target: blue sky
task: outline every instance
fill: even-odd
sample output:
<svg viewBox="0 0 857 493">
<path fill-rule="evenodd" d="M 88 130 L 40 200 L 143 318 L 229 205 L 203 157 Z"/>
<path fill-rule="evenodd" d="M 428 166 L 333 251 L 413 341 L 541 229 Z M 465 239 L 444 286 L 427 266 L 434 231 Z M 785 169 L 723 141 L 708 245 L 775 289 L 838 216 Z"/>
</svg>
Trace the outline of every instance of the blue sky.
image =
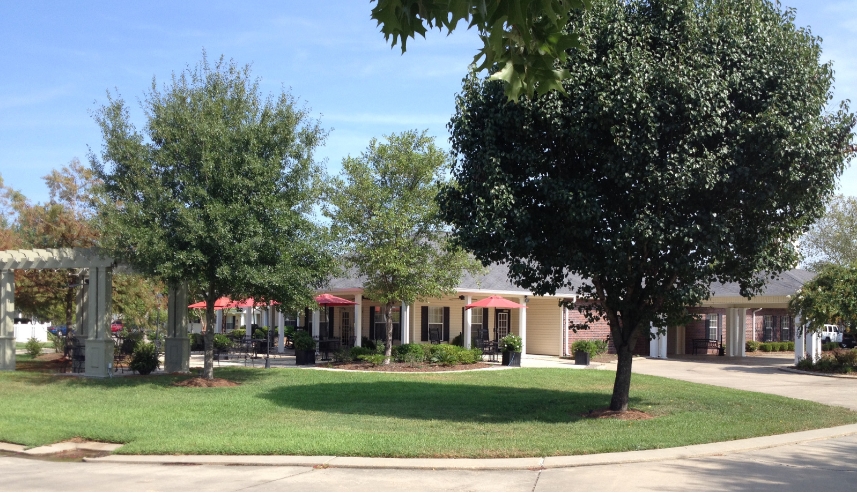
<svg viewBox="0 0 857 493">
<path fill-rule="evenodd" d="M 473 31 L 458 31 L 450 36 L 433 31 L 426 40 L 412 40 L 405 56 L 388 46 L 369 16 L 370 2 L 357 0 L 273 1 L 94 2 L 27 2 L 0 0 L 0 172 L 7 183 L 37 202 L 48 198 L 41 177 L 77 157 L 85 162 L 89 147 L 98 152 L 102 143 L 90 111 L 106 101 L 106 90 L 116 91 L 129 102 L 139 129 L 143 124 L 138 102 L 155 77 L 160 83 L 200 59 L 203 47 L 213 59 L 222 54 L 241 64 L 250 63 L 265 92 L 276 92 L 284 87 L 303 102 L 331 133 L 317 157 L 327 160 L 329 170 L 336 172 L 343 157 L 361 153 L 371 138 L 408 129 L 425 129 L 447 148 L 446 124 L 454 108 L 454 96 L 479 44 Z M 811 26 L 813 33 L 823 38 L 824 60 L 833 60 L 836 73 L 835 100 L 857 99 L 857 72 L 852 57 L 857 51 L 857 1 L 784 0 L 783 5 L 797 8 L 797 25 Z M 841 193 L 857 196 L 857 170 L 849 169 L 841 181 Z"/>
</svg>

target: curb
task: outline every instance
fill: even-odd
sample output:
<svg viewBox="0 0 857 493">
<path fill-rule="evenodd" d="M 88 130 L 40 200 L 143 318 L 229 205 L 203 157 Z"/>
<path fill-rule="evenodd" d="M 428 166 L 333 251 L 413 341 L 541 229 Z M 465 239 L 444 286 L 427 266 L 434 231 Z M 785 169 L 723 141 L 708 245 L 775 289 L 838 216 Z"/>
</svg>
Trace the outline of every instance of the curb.
<svg viewBox="0 0 857 493">
<path fill-rule="evenodd" d="M 836 374 L 832 373 L 812 372 L 786 367 L 778 367 L 780 371 L 798 374 L 834 378 L 857 379 L 857 375 Z"/>
<path fill-rule="evenodd" d="M 320 456 L 263 456 L 163 455 L 116 455 L 94 458 L 84 458 L 84 462 L 123 464 L 185 465 L 297 466 L 324 468 L 440 470 L 533 470 L 647 462 L 695 458 L 716 455 L 730 454 L 853 435 L 857 434 L 857 423 L 838 427 L 722 442 L 661 449 L 573 456 L 485 459 L 389 458 Z"/>
</svg>

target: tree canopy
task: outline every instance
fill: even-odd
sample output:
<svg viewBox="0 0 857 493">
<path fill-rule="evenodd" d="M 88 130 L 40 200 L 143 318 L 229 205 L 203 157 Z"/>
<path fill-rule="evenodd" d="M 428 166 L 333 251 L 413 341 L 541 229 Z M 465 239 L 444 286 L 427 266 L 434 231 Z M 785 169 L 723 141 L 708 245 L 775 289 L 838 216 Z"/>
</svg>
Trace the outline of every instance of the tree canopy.
<svg viewBox="0 0 857 493">
<path fill-rule="evenodd" d="M 825 324 L 836 324 L 843 325 L 853 331 L 857 325 L 857 265 L 843 266 L 835 264 L 828 264 L 822 266 L 816 277 L 802 287 L 790 301 L 789 308 L 792 313 L 801 314 L 801 327 L 805 327 L 810 331 L 820 331 Z"/>
<path fill-rule="evenodd" d="M 402 52 L 406 52 L 407 38 L 415 38 L 417 34 L 425 37 L 427 31 L 434 28 L 451 33 L 462 20 L 469 28 L 476 28 L 483 43 L 482 47 L 474 58 L 476 70 L 496 70 L 492 78 L 504 81 L 507 97 L 515 101 L 522 95 L 542 94 L 551 90 L 563 91 L 561 81 L 570 74 L 555 62 L 566 62 L 566 50 L 579 45 L 577 33 L 565 29 L 572 10 L 585 8 L 591 4 L 589 0 L 378 0 L 370 16 L 378 22 L 387 41 L 393 46 L 400 42 Z"/>
<path fill-rule="evenodd" d="M 605 317 L 620 359 L 610 409 L 626 410 L 629 396 L 632 354 L 638 337 L 647 337 L 650 323 L 660 328 L 687 318 L 687 308 L 709 297 L 711 282 L 736 282 L 745 297 L 759 293 L 766 278 L 794 266 L 799 258 L 793 243 L 819 217 L 843 170 L 854 118 L 845 105 L 831 114 L 825 111 L 833 78 L 830 64 L 820 63 L 820 40 L 794 25 L 794 14 L 763 0 L 632 0 L 625 2 L 599 0 L 586 12 L 573 12 L 568 29 L 581 35 L 581 48 L 569 52 L 566 67 L 572 76 L 563 83 L 567 94 L 553 92 L 510 105 L 497 82 L 467 78 L 450 125 L 456 184 L 445 189 L 440 196 L 444 216 L 454 227 L 455 239 L 483 262 L 507 262 L 512 281 L 543 295 L 568 286 L 586 301 L 580 307 L 590 320 Z"/>
<path fill-rule="evenodd" d="M 393 337 L 392 309 L 396 305 L 452 293 L 465 269 L 473 269 L 475 264 L 471 257 L 459 248 L 448 246 L 448 226 L 441 220 L 435 199 L 441 185 L 447 182 L 448 156 L 423 132 L 409 131 L 387 136 L 382 143 L 373 138 L 366 151 L 356 158 L 348 157 L 343 160 L 341 175 L 330 180 L 327 188 L 325 214 L 332 219 L 331 229 L 334 236 L 341 242 L 345 266 L 353 269 L 364 278 L 364 295 L 383 304 L 386 324 L 385 364 L 389 364 Z"/>
<path fill-rule="evenodd" d="M 848 196 L 837 195 L 831 201 L 822 217 L 810 227 L 809 231 L 801 238 L 800 246 L 804 255 L 804 260 L 811 269 L 818 270 L 825 264 L 831 264 L 846 267 L 857 263 L 857 198 Z"/>
<path fill-rule="evenodd" d="M 185 282 L 203 287 L 200 294 L 206 302 L 206 327 L 214 327 L 214 301 L 222 296 L 278 301 L 282 310 L 312 305 L 314 290 L 323 284 L 334 265 L 322 229 L 311 221 L 309 214 L 318 194 L 313 182 L 318 172 L 312 152 L 324 141 L 326 133 L 287 92 L 265 98 L 247 68 L 221 59 L 212 67 L 203 55 L 201 63 L 176 75 L 160 90 L 155 81 L 141 103 L 147 122 L 142 134 L 131 124 L 127 106 L 121 98 L 108 94 L 108 103 L 94 114 L 104 139 L 101 156 L 92 156 L 93 167 L 104 182 L 106 200 L 100 212 L 105 247 L 139 271 L 174 285 Z M 213 379 L 213 331 L 208 330 L 205 339 L 205 376 Z"/>
</svg>

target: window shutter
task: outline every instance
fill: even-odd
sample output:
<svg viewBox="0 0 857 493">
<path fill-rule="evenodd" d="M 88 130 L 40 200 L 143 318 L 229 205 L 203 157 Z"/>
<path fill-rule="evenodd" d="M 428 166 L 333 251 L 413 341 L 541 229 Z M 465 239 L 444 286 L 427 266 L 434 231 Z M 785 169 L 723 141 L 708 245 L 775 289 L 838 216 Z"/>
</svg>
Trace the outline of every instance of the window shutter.
<svg viewBox="0 0 857 493">
<path fill-rule="evenodd" d="M 488 328 L 489 324 L 489 308 L 483 308 L 483 316 L 482 331 L 482 335 L 484 339 L 490 339 Z"/>
<path fill-rule="evenodd" d="M 328 335 L 329 339 L 334 337 L 334 307 L 330 306 L 332 307 L 328 307 Z"/>
<path fill-rule="evenodd" d="M 450 339 L 450 307 L 443 307 L 443 340 L 449 343 Z"/>
<path fill-rule="evenodd" d="M 370 314 L 369 321 L 369 337 L 371 341 L 379 340 L 376 336 L 375 319 L 375 313 L 376 307 L 371 305 L 369 313 Z"/>
<path fill-rule="evenodd" d="M 421 306 L 421 341 L 428 341 L 429 337 L 428 328 L 428 306 Z"/>
</svg>

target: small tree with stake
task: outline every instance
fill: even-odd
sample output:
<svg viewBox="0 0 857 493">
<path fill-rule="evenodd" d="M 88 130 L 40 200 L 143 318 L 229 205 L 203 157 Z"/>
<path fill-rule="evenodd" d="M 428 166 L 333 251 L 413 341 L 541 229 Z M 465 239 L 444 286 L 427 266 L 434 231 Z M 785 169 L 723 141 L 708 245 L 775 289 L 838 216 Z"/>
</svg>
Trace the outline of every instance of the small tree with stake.
<svg viewBox="0 0 857 493">
<path fill-rule="evenodd" d="M 382 303 L 386 322 L 384 364 L 390 363 L 393 335 L 392 307 L 403 302 L 409 304 L 419 299 L 438 296 L 452 292 L 465 269 L 474 269 L 475 263 L 461 248 L 448 248 L 446 226 L 438 215 L 438 206 L 434 200 L 445 177 L 447 157 L 426 134 L 410 131 L 388 136 L 385 142 L 371 141 L 368 149 L 358 158 L 349 157 L 343 160 L 343 174 L 330 180 L 326 194 L 329 204 L 324 211 L 332 220 L 332 232 L 343 245 L 345 264 L 365 278 L 364 293 L 371 299 Z"/>
<path fill-rule="evenodd" d="M 589 321 L 606 317 L 619 358 L 610 409 L 623 412 L 628 406 L 633 351 L 639 337 L 647 337 L 651 323 L 660 328 L 687 318 L 687 308 L 709 297 L 712 282 L 737 282 L 744 297 L 760 292 L 766 279 L 795 265 L 799 257 L 793 243 L 821 213 L 843 169 L 854 118 L 845 107 L 829 115 L 825 111 L 833 78 L 831 66 L 819 63 L 820 43 L 808 31 L 794 27 L 794 15 L 765 0 L 598 0 L 587 12 L 573 12 L 568 29 L 580 35 L 582 48 L 570 51 L 566 65 L 571 75 L 564 83 L 567 96 L 554 92 L 510 105 L 498 83 L 467 78 L 450 126 L 457 161 L 452 170 L 457 181 L 439 196 L 445 217 L 454 227 L 455 239 L 483 262 L 508 262 L 511 280 L 541 295 L 568 286 L 589 302 L 581 306 Z"/>
<path fill-rule="evenodd" d="M 223 296 L 279 301 L 280 310 L 293 310 L 312 303 L 314 290 L 323 284 L 334 266 L 321 230 L 307 216 L 316 198 L 312 181 L 317 171 L 312 158 L 314 149 L 322 143 L 325 133 L 287 93 L 264 99 L 248 69 L 220 59 L 212 68 L 203 56 L 201 64 L 174 77 L 161 92 L 154 82 L 142 105 L 147 118 L 146 138 L 132 126 L 124 101 L 112 98 L 94 114 L 104 137 L 102 156 L 92 158 L 93 166 L 104 181 L 105 201 L 100 210 L 105 247 L 140 271 L 157 277 L 171 285 L 186 282 L 199 287 L 206 306 L 204 378 L 213 379 L 214 301 Z"/>
</svg>

